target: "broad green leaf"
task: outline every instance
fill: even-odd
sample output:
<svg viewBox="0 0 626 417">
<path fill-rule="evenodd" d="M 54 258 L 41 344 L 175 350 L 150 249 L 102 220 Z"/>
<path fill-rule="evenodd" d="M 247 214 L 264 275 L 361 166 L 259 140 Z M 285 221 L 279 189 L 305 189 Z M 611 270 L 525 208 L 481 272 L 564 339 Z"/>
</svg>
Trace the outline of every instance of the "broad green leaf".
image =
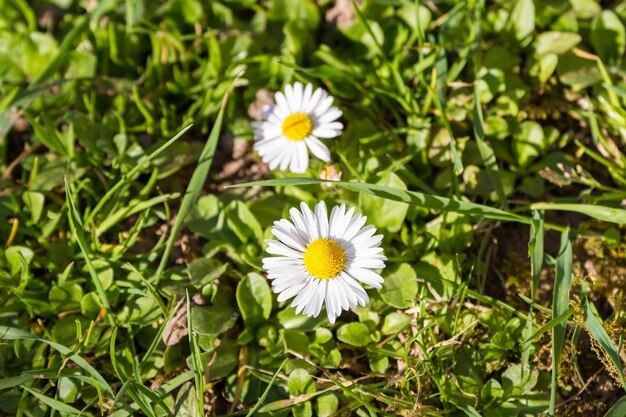
<svg viewBox="0 0 626 417">
<path fill-rule="evenodd" d="M 383 335 L 389 335 L 397 333 L 403 330 L 410 325 L 411 321 L 411 317 L 401 312 L 392 312 L 385 317 L 381 331 Z"/>
<path fill-rule="evenodd" d="M 573 53 L 569 52 L 559 56 L 556 70 L 560 82 L 570 87 L 575 91 L 579 91 L 602 81 L 603 77 L 599 70 L 597 61 L 595 61 L 583 58 Z"/>
<path fill-rule="evenodd" d="M 622 57 L 626 46 L 626 31 L 619 17 L 611 10 L 603 10 L 594 20 L 592 24 L 591 37 L 591 41 L 598 55 L 606 62 L 614 62 Z"/>
<path fill-rule="evenodd" d="M 24 202 L 28 208 L 31 214 L 31 221 L 36 224 L 40 219 L 43 212 L 45 201 L 45 197 L 43 193 L 32 191 L 27 191 L 23 193 L 22 198 Z"/>
<path fill-rule="evenodd" d="M 520 131 L 515 135 L 513 145 L 517 158 L 518 164 L 523 167 L 527 166 L 530 162 L 543 153 L 547 145 L 543 129 L 540 124 L 534 121 L 525 121 L 519 125 Z"/>
<path fill-rule="evenodd" d="M 311 317 L 295 313 L 295 308 L 290 307 L 282 309 L 277 315 L 278 321 L 283 328 L 291 330 L 310 331 L 314 329 L 326 320 L 325 314 L 321 314 L 316 317 Z"/>
<path fill-rule="evenodd" d="M 224 273 L 230 264 L 214 258 L 200 258 L 191 262 L 188 267 L 188 272 L 191 283 L 197 288 L 199 288 L 210 283 L 220 276 L 224 274 Z"/>
<path fill-rule="evenodd" d="M 220 302 L 208 307 L 198 306 L 192 308 L 191 315 L 192 326 L 195 332 L 201 335 L 216 336 L 231 328 L 234 324 L 237 318 L 237 314 L 229 304 L 227 300 L 223 302 Z"/>
<path fill-rule="evenodd" d="M 246 205 L 241 201 L 233 201 L 226 209 L 226 220 L 229 227 L 244 244 L 249 241 L 258 242 L 262 241 L 263 233 L 261 226 L 254 215 Z"/>
<path fill-rule="evenodd" d="M 11 272 L 14 275 L 21 271 L 23 263 L 24 261 L 27 266 L 30 263 L 34 256 L 34 252 L 30 248 L 22 246 L 11 246 L 6 249 L 4 254 L 6 259 L 9 263 Z"/>
<path fill-rule="evenodd" d="M 290 373 L 288 381 L 288 385 L 289 393 L 294 396 L 311 393 L 316 391 L 315 384 L 312 377 L 306 370 L 301 368 L 297 368 Z"/>
<path fill-rule="evenodd" d="M 237 301 L 242 316 L 245 322 L 252 326 L 262 323 L 269 318 L 272 308 L 272 298 L 270 288 L 266 279 L 256 273 L 250 273 L 237 285 L 236 295 Z"/>
<path fill-rule="evenodd" d="M 349 344 L 353 346 L 362 347 L 368 345 L 371 341 L 370 332 L 368 328 L 365 324 L 357 322 L 343 324 L 337 331 L 337 338 L 341 341 L 345 343 Z"/>
<path fill-rule="evenodd" d="M 519 0 L 515 2 L 510 14 L 509 21 L 513 34 L 518 41 L 521 41 L 529 35 L 532 34 L 535 28 L 535 6 L 533 0 Z"/>
<path fill-rule="evenodd" d="M 535 47 L 536 53 L 539 57 L 548 54 L 555 54 L 559 55 L 568 51 L 578 44 L 581 40 L 581 36 L 576 33 L 571 32 L 550 31 L 539 34 L 536 40 Z"/>
<path fill-rule="evenodd" d="M 79 396 L 80 392 L 80 382 L 75 379 L 68 377 L 61 377 L 59 380 L 58 390 L 58 394 L 59 398 L 63 403 L 67 404 L 75 402 Z"/>
<path fill-rule="evenodd" d="M 198 411 L 198 401 L 195 388 L 193 384 L 190 382 L 183 385 L 176 395 L 176 399 L 174 407 L 174 415 L 178 417 L 197 417 L 203 414 Z"/>
<path fill-rule="evenodd" d="M 384 275 L 385 280 L 381 287 L 378 291 L 384 301 L 393 307 L 401 309 L 408 308 L 412 306 L 418 290 L 417 283 L 417 277 L 414 269 L 408 263 L 403 263 L 388 269 Z"/>
<path fill-rule="evenodd" d="M 81 285 L 74 283 L 72 284 L 66 283 L 61 285 L 52 287 L 49 292 L 48 296 L 48 300 L 51 306 L 58 312 L 79 309 L 83 298 L 83 291 Z"/>
<path fill-rule="evenodd" d="M 378 227 L 386 229 L 391 232 L 396 232 L 400 230 L 404 221 L 408 208 L 408 204 L 382 199 L 382 198 L 362 193 L 360 196 L 360 205 L 363 210 L 364 214 L 368 216 L 369 221 Z M 407 185 L 394 173 L 388 172 L 384 173 L 376 184 L 404 191 L 407 190 Z"/>
<path fill-rule="evenodd" d="M 389 359 L 387 356 L 374 353 L 370 352 L 368 356 L 370 368 L 375 373 L 383 374 L 387 372 L 389 365 Z"/>
<path fill-rule="evenodd" d="M 316 412 L 318 417 L 330 417 L 334 416 L 337 411 L 338 407 L 338 400 L 336 395 L 330 393 L 319 396 L 316 401 Z"/>
</svg>

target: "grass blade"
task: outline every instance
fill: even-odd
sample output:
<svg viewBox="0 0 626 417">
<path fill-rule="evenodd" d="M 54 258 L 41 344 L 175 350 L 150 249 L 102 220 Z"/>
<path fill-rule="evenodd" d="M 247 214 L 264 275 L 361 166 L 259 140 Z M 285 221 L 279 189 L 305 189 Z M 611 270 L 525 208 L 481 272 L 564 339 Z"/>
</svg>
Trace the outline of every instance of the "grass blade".
<svg viewBox="0 0 626 417">
<path fill-rule="evenodd" d="M 198 341 L 197 336 L 194 332 L 192 326 L 192 317 L 189 293 L 187 291 L 186 298 L 187 319 L 188 331 L 188 338 L 191 349 L 191 360 L 193 367 L 195 386 L 195 391 L 198 403 L 198 410 L 204 410 L 204 389 L 203 368 L 204 368 L 201 357 L 201 350 Z"/>
<path fill-rule="evenodd" d="M 310 178 L 287 178 L 252 182 L 227 187 L 231 188 L 257 186 L 280 186 L 301 185 L 318 184 L 327 182 L 347 189 L 372 195 L 417 206 L 440 211 L 450 211 L 488 219 L 510 221 L 530 224 L 531 218 L 484 205 L 411 191 L 407 191 L 376 184 L 339 181 L 328 181 Z"/>
<path fill-rule="evenodd" d="M 74 204 L 70 185 L 68 182 L 68 174 L 65 178 L 66 200 L 68 208 L 68 220 L 70 229 L 78 244 L 83 256 L 97 293 L 103 306 L 110 312 L 111 309 L 109 301 L 99 277 L 91 261 L 89 250 L 85 237 L 79 214 Z M 112 325 L 115 325 L 115 320 L 113 314 L 106 314 L 107 318 Z"/>
<path fill-rule="evenodd" d="M 53 409 L 67 415 L 80 415 L 81 411 L 77 409 L 59 401 L 30 389 L 24 386 L 21 386 L 22 389 L 28 392 Z"/>
<path fill-rule="evenodd" d="M 59 352 L 63 355 L 67 355 L 68 359 L 72 361 L 77 365 L 88 373 L 95 381 L 99 385 L 112 395 L 113 395 L 113 390 L 102 376 L 87 362 L 81 357 L 68 348 L 60 344 L 42 338 L 22 330 L 5 326 L 0 326 L 0 340 L 35 340 L 47 344 Z"/>
<path fill-rule="evenodd" d="M 622 209 L 608 207 L 604 206 L 584 204 L 546 203 L 533 203 L 530 208 L 534 210 L 546 210 L 569 211 L 580 213 L 599 220 L 620 224 L 626 224 L 626 210 Z"/>
<path fill-rule="evenodd" d="M 160 263 L 154 276 L 155 286 L 158 285 L 174 245 L 186 216 L 196 202 L 202 189 L 208 175 L 219 139 L 225 108 L 230 94 L 237 80 L 243 74 L 239 74 L 233 81 L 225 94 L 215 122 L 212 128 L 207 141 L 202 151 L 185 193 L 174 224 L 167 241 Z"/>
<path fill-rule="evenodd" d="M 285 359 L 274 374 L 271 380 L 261 396 L 254 406 L 250 410 L 246 415 L 246 417 L 252 417 L 261 406 L 268 395 L 274 383 L 277 376 L 280 372 L 288 359 Z"/>
<path fill-rule="evenodd" d="M 623 370 L 623 366 L 617 349 L 604 328 L 601 321 L 598 317 L 587 297 L 583 297 L 582 301 L 583 315 L 585 323 L 590 334 L 602 348 L 610 360 L 614 368 L 613 371 L 618 375 L 624 389 L 626 390 L 626 382 Z"/>
<path fill-rule="evenodd" d="M 572 281 L 572 247 L 569 238 L 569 232 L 568 230 L 561 235 L 561 241 L 559 253 L 556 260 L 556 269 L 553 299 L 553 317 L 558 318 L 564 314 L 569 309 L 570 292 Z M 551 386 L 549 413 L 550 416 L 554 416 L 556 401 L 557 372 L 564 343 L 567 326 L 566 322 L 555 325 L 552 332 L 552 363 Z"/>
<path fill-rule="evenodd" d="M 604 417 L 621 417 L 626 416 L 626 396 L 624 396 L 619 399 L 611 408 L 605 415 Z"/>
<path fill-rule="evenodd" d="M 86 227 L 95 216 L 102 208 L 106 202 L 110 200 L 114 193 L 134 177 L 145 165 L 156 157 L 186 133 L 193 125 L 190 124 L 179 132 L 173 137 L 152 153 L 146 158 L 142 160 L 130 171 L 123 176 L 100 200 L 96 206 L 86 219 L 85 223 Z"/>
<path fill-rule="evenodd" d="M 521 344 L 524 345 L 528 344 L 534 340 L 539 336 L 549 330 L 564 322 L 574 313 L 574 309 L 571 307 L 564 312 L 559 316 L 552 319 L 542 326 L 530 336 L 525 339 Z M 532 324 L 532 319 L 527 322 Z"/>
</svg>

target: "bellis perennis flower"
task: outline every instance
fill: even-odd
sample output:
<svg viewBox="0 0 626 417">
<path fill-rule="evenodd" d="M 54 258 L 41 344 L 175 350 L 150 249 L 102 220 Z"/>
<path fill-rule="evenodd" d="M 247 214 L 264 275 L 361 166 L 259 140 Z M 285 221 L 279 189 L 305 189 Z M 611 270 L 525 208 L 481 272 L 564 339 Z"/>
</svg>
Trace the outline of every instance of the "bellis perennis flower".
<svg viewBox="0 0 626 417">
<path fill-rule="evenodd" d="M 278 169 L 282 171 L 288 169 L 295 173 L 303 173 L 307 170 L 309 163 L 309 150 L 318 158 L 327 163 L 330 159 L 330 151 L 320 138 L 326 139 L 339 136 L 343 128 L 342 123 L 335 121 L 343 114 L 340 110 L 332 106 L 333 97 L 319 87 L 314 92 L 311 83 L 304 86 L 299 81 L 292 85 L 287 85 L 284 92 L 275 92 L 275 104 L 267 105 L 262 112 L 263 121 L 253 122 L 255 142 L 254 148 L 271 170 Z"/>
<path fill-rule="evenodd" d="M 319 315 L 325 302 L 328 320 L 333 324 L 343 310 L 354 310 L 357 305 L 365 306 L 370 299 L 361 284 L 366 284 L 380 289 L 383 279 L 374 269 L 384 268 L 386 258 L 380 245 L 383 235 L 375 235 L 376 229 L 373 225 L 365 225 L 366 217 L 355 213 L 353 208 L 346 211 L 346 205 L 337 206 L 332 209 L 329 220 L 326 204 L 322 201 L 316 205 L 313 212 L 306 204 L 301 203 L 300 209 L 290 208 L 291 221 L 284 219 L 275 222 L 272 231 L 277 240 L 268 240 L 267 252 L 275 256 L 263 258 L 263 266 L 272 282 L 273 291 L 277 293 L 279 303 L 294 297 L 291 306 L 296 308 L 296 312 L 315 317 Z"/>
</svg>

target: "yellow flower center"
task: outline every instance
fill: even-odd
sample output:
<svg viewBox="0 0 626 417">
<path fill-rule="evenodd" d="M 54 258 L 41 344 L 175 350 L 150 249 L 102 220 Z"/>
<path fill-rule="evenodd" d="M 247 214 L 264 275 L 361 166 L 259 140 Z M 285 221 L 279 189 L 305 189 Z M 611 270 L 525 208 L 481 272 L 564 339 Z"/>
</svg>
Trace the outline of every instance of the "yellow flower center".
<svg viewBox="0 0 626 417">
<path fill-rule="evenodd" d="M 335 277 L 342 271 L 346 261 L 346 254 L 341 245 L 333 240 L 324 238 L 319 238 L 307 246 L 304 255 L 304 264 L 308 272 L 316 278 L 321 279 L 330 279 Z"/>
<path fill-rule="evenodd" d="M 312 132 L 312 121 L 308 115 L 304 113 L 294 113 L 286 117 L 282 125 L 282 134 L 290 140 L 299 141 L 304 139 Z"/>
</svg>

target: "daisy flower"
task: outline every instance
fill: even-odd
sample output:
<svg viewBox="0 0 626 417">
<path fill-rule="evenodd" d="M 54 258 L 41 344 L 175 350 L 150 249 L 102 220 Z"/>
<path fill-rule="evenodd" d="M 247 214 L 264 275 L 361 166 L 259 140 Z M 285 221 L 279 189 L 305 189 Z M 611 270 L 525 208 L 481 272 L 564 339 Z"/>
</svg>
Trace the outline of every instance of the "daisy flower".
<svg viewBox="0 0 626 417">
<path fill-rule="evenodd" d="M 279 240 L 267 240 L 268 245 L 267 252 L 275 256 L 263 258 L 263 266 L 272 282 L 273 291 L 278 294 L 279 303 L 294 297 L 291 306 L 296 308 L 296 313 L 302 313 L 308 316 L 318 317 L 325 302 L 328 319 L 333 324 L 343 310 L 355 310 L 357 305 L 365 306 L 370 299 L 361 284 L 366 284 L 380 289 L 383 278 L 372 269 L 384 269 L 386 257 L 382 253 L 380 245 L 383 235 L 374 235 L 376 228 L 371 225 L 364 226 L 367 218 L 354 212 L 354 207 L 346 211 L 346 205 L 336 206 L 332 209 L 329 220 L 326 206 L 323 201 L 316 205 L 313 212 L 306 204 L 301 203 L 300 209 L 290 208 L 291 221 L 284 219 L 275 222 L 271 232 Z"/>
<path fill-rule="evenodd" d="M 254 148 L 271 170 L 278 169 L 282 171 L 288 169 L 295 173 L 303 173 L 307 170 L 309 163 L 308 149 L 318 158 L 327 163 L 330 159 L 330 151 L 320 139 L 333 138 L 339 136 L 343 128 L 342 123 L 336 121 L 343 113 L 337 108 L 332 106 L 333 98 L 324 90 L 318 87 L 314 92 L 311 83 L 304 86 L 299 81 L 292 85 L 287 85 L 284 92 L 275 92 L 275 104 L 271 104 L 264 107 L 262 114 L 263 121 L 253 122 L 255 142 Z"/>
</svg>

